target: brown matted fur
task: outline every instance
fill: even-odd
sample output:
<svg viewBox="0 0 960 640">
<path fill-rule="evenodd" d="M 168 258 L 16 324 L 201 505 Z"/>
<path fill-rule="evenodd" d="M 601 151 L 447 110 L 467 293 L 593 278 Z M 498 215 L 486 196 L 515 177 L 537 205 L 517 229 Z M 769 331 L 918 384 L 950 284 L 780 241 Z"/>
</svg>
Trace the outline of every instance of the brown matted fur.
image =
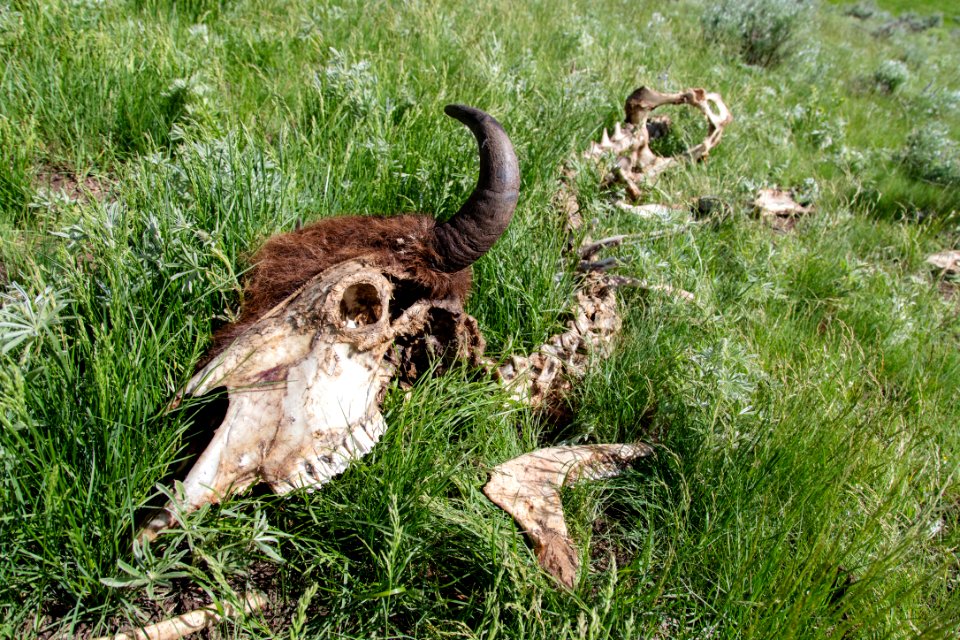
<svg viewBox="0 0 960 640">
<path fill-rule="evenodd" d="M 471 284 L 470 265 L 492 246 L 507 227 L 516 207 L 520 178 L 516 156 L 508 136 L 496 119 L 478 109 L 464 105 L 447 105 L 445 112 L 468 127 L 477 139 L 480 164 L 477 186 L 450 221 L 438 224 L 432 216 L 416 214 L 381 217 L 348 216 L 325 219 L 300 229 L 270 238 L 252 258 L 253 267 L 245 279 L 243 304 L 237 321 L 221 328 L 214 335 L 213 344 L 199 366 L 206 364 L 263 315 L 316 275 L 337 264 L 363 256 L 371 257 L 374 265 L 387 268 L 404 283 L 404 291 L 395 293 L 401 301 L 409 297 L 464 302 Z"/>
<path fill-rule="evenodd" d="M 427 298 L 466 300 L 471 284 L 471 267 L 452 273 L 440 272 L 435 265 L 440 261 L 431 243 L 436 220 L 426 215 L 408 214 L 390 217 L 354 216 L 327 218 L 297 230 L 271 237 L 252 258 L 253 266 L 245 278 L 243 303 L 238 320 L 221 328 L 214 334 L 212 346 L 201 362 L 201 367 L 221 352 L 238 336 L 267 312 L 316 275 L 337 264 L 364 255 L 371 255 L 378 266 L 398 268 L 412 284 L 420 288 Z"/>
</svg>

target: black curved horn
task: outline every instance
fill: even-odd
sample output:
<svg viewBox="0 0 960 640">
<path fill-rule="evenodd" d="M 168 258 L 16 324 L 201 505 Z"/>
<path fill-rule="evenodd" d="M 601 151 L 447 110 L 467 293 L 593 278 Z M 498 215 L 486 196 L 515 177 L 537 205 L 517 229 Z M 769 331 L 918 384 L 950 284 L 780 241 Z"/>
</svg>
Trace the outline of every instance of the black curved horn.
<svg viewBox="0 0 960 640">
<path fill-rule="evenodd" d="M 435 227 L 434 249 L 440 259 L 439 270 L 449 273 L 459 271 L 469 266 L 489 250 L 507 228 L 517 204 L 519 184 L 519 171 L 516 156 L 508 136 L 496 119 L 476 108 L 455 104 L 445 106 L 445 113 L 466 125 L 477 139 L 480 158 L 480 169 L 477 185 L 467 200 L 450 220 Z"/>
</svg>

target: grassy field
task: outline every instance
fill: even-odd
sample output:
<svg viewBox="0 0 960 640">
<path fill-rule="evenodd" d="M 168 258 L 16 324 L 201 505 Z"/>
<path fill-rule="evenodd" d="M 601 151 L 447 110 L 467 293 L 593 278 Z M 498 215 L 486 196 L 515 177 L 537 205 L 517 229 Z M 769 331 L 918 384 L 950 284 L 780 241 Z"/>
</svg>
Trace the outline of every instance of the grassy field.
<svg viewBox="0 0 960 640">
<path fill-rule="evenodd" d="M 956 284 L 934 272 L 924 258 L 960 243 L 960 38 L 948 22 L 925 30 L 883 29 L 886 18 L 847 16 L 842 5 L 811 6 L 790 19 L 787 46 L 768 67 L 746 64 L 736 37 L 706 27 L 713 2 L 589 1 L 526 2 L 182 0 L 0 1 L 0 466 L 0 637 L 93 636 L 214 601 L 235 601 L 248 584 L 268 592 L 270 609 L 218 628 L 212 638 L 956 638 L 960 630 L 960 327 Z M 560 216 L 551 204 L 561 167 L 620 118 L 624 96 L 643 83 L 665 91 L 697 86 L 720 92 L 736 118 L 708 163 L 669 170 L 646 195 L 646 202 L 685 203 L 707 193 L 725 200 L 729 211 L 681 233 L 618 249 L 622 273 L 694 292 L 695 305 L 660 294 L 623 291 L 625 330 L 613 357 L 597 363 L 571 400 L 573 420 L 558 426 L 508 402 L 505 392 L 465 368 L 386 395 L 388 433 L 372 454 L 318 492 L 280 498 L 259 491 L 202 512 L 136 555 L 130 550 L 140 511 L 180 460 L 189 416 L 164 410 L 208 345 L 212 329 L 236 311 L 247 258 L 265 237 L 301 222 L 344 213 L 453 212 L 476 180 L 475 142 L 441 110 L 449 101 L 474 104 L 497 116 L 512 137 L 522 166 L 521 203 L 508 233 L 476 267 L 471 305 L 493 356 L 529 351 L 563 326 L 572 282 L 555 278 L 563 247 Z M 656 442 L 656 459 L 619 478 L 569 489 L 563 501 L 585 568 L 573 593 L 550 582 L 515 523 L 479 493 L 493 465 L 542 445 L 636 441 Z M 594 236 L 658 230 L 664 221 L 639 220 L 613 208 L 592 166 L 580 165 L 580 196 Z M 777 234 L 751 214 L 748 202 L 757 187 L 795 187 L 817 207 L 792 233 Z M 681 135 L 703 125 L 673 109 Z M 723 0 L 730 11 L 760 0 Z"/>
</svg>

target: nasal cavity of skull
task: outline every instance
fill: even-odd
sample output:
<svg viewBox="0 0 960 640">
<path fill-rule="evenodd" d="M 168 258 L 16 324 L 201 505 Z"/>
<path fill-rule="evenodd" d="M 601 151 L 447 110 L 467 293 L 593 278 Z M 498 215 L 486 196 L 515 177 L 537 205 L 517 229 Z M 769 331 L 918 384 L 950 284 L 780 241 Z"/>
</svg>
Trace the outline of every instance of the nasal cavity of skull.
<svg viewBox="0 0 960 640">
<path fill-rule="evenodd" d="M 651 113 L 647 123 L 647 128 L 650 135 L 650 149 L 660 157 L 674 157 L 681 156 L 684 152 L 702 142 L 708 135 L 709 124 L 704 116 L 698 109 L 683 105 L 664 105 Z"/>
<path fill-rule="evenodd" d="M 390 310 L 390 318 L 391 322 L 396 321 L 406 311 L 411 307 L 418 302 L 430 299 L 430 291 L 413 281 L 396 278 L 386 276 L 393 286 L 391 297 Z"/>
<path fill-rule="evenodd" d="M 369 283 L 356 283 L 346 288 L 340 303 L 340 311 L 343 323 L 345 328 L 352 329 L 374 324 L 379 321 L 383 313 L 383 305 L 377 288 Z"/>
</svg>

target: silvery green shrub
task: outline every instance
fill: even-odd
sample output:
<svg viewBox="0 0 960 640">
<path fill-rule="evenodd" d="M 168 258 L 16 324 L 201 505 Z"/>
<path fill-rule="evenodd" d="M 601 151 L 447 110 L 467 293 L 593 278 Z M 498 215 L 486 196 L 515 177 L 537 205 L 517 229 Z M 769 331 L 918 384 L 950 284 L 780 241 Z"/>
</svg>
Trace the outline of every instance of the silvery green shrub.
<svg viewBox="0 0 960 640">
<path fill-rule="evenodd" d="M 880 12 L 874 3 L 869 1 L 867 2 L 859 2 L 845 8 L 843 12 L 844 14 L 861 20 L 865 20 L 875 16 Z"/>
<path fill-rule="evenodd" d="M 781 61 L 789 51 L 793 38 L 808 16 L 814 0 L 719 0 L 708 5 L 701 18 L 704 37 L 711 42 L 723 42 L 737 49 L 747 64 L 769 67 Z"/>
<path fill-rule="evenodd" d="M 950 186 L 960 187 L 960 145 L 950 137 L 946 128 L 938 124 L 932 124 L 922 128 L 916 129 L 909 134 L 905 147 L 899 158 L 907 174 L 915 179 Z"/>
<path fill-rule="evenodd" d="M 909 71 L 906 65 L 902 61 L 896 60 L 886 60 L 880 64 L 878 68 L 874 71 L 873 78 L 877 88 L 884 93 L 890 94 L 894 92 L 909 79 Z"/>
</svg>

